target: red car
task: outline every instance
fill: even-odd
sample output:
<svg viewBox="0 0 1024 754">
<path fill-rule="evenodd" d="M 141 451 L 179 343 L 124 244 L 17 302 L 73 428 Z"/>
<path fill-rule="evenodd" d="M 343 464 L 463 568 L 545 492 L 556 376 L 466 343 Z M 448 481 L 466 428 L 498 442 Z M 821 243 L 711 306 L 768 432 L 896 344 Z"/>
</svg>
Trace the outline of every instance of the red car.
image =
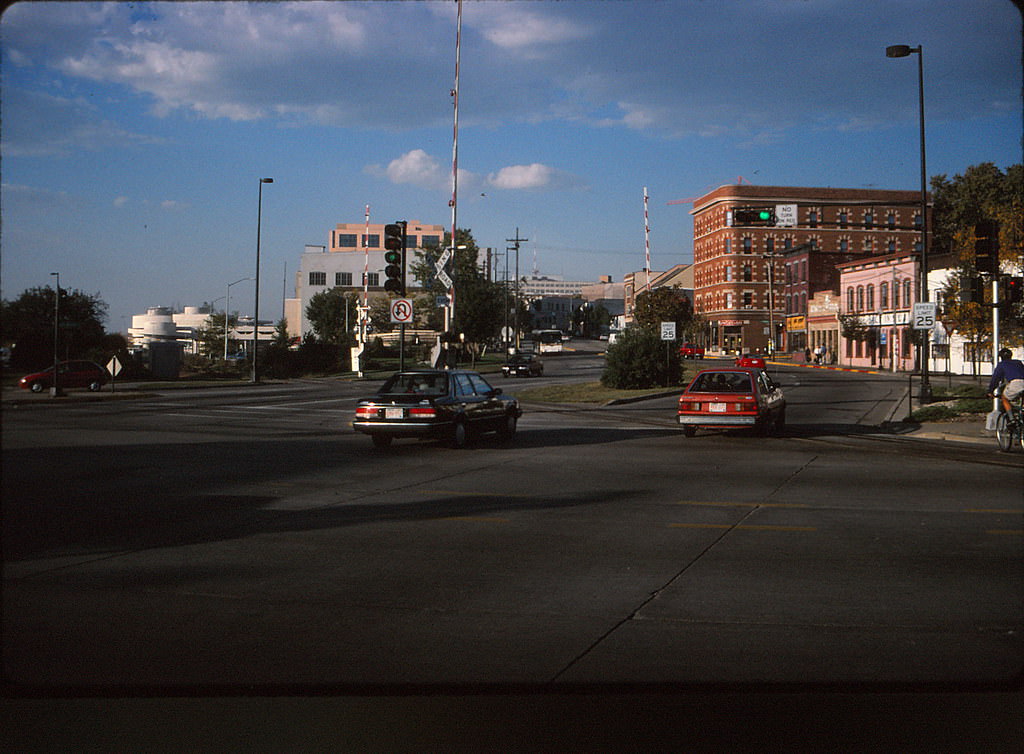
<svg viewBox="0 0 1024 754">
<path fill-rule="evenodd" d="M 764 435 L 770 430 L 780 434 L 785 424 L 786 401 L 781 390 L 762 369 L 734 368 L 701 370 L 678 399 L 677 419 L 687 437 L 695 436 L 697 428 L 752 428 Z"/>
<path fill-rule="evenodd" d="M 704 358 L 705 354 L 705 347 L 692 343 L 683 343 L 678 350 L 681 357 L 694 359 L 699 358 Z"/>
<path fill-rule="evenodd" d="M 90 361 L 77 360 L 58 363 L 58 386 L 62 389 L 67 388 L 86 387 L 92 391 L 97 391 L 111 379 L 106 369 Z M 53 386 L 53 366 L 45 370 L 24 376 L 19 382 L 20 387 L 38 393 Z"/>
<path fill-rule="evenodd" d="M 735 358 L 735 366 L 748 368 L 765 369 L 766 367 L 765 359 L 759 355 L 749 354 L 745 354 Z"/>
</svg>

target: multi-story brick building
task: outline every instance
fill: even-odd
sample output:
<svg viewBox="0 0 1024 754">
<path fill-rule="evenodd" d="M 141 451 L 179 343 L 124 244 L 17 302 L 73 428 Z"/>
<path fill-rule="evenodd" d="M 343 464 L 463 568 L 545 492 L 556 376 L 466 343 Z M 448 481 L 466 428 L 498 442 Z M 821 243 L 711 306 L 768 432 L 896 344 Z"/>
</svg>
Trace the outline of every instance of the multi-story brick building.
<svg viewBox="0 0 1024 754">
<path fill-rule="evenodd" d="M 830 255 L 827 260 L 896 253 L 920 252 L 920 193 L 916 191 L 725 185 L 694 201 L 694 306 L 708 322 L 707 344 L 712 351 L 766 351 L 771 338 L 774 351 L 783 347 L 786 317 L 807 317 L 807 301 L 815 294 L 815 273 L 828 265 L 816 263 L 819 255 Z M 776 210 L 776 224 L 763 226 L 738 225 L 733 222 L 735 210 L 760 207 Z M 790 258 L 789 307 L 786 302 L 785 253 L 806 250 L 806 260 L 798 253 Z"/>
</svg>

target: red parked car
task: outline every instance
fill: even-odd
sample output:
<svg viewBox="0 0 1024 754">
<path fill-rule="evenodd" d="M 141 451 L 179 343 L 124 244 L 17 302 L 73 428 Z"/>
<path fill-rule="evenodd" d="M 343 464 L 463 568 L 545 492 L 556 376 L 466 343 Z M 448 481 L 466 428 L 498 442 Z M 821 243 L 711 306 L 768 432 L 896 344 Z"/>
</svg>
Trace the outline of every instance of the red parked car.
<svg viewBox="0 0 1024 754">
<path fill-rule="evenodd" d="M 111 379 L 106 369 L 90 361 L 77 360 L 58 362 L 58 386 L 62 389 L 67 388 L 86 387 L 92 391 L 97 391 Z M 19 382 L 20 387 L 38 393 L 53 386 L 53 366 L 45 370 L 24 376 Z"/>
<path fill-rule="evenodd" d="M 681 357 L 694 359 L 697 358 L 704 358 L 705 354 L 705 347 L 692 343 L 683 343 L 678 350 Z"/>
<path fill-rule="evenodd" d="M 764 370 L 745 368 L 705 369 L 696 375 L 679 399 L 677 413 L 677 419 L 687 437 L 695 436 L 697 428 L 752 428 L 764 435 L 770 430 L 780 434 L 785 424 L 786 401 L 781 390 Z"/>
<path fill-rule="evenodd" d="M 735 366 L 748 368 L 765 369 L 766 367 L 765 359 L 759 355 L 749 354 L 744 354 L 735 358 Z"/>
</svg>

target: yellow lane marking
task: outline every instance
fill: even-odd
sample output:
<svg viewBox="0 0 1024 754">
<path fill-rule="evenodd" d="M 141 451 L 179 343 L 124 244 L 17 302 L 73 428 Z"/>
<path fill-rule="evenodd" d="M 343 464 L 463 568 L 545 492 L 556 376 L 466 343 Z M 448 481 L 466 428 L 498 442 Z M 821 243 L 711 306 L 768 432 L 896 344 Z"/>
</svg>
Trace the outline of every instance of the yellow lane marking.
<svg viewBox="0 0 1024 754">
<path fill-rule="evenodd" d="M 739 525 L 735 526 L 727 524 L 708 524 L 686 523 L 669 524 L 669 528 L 718 529 L 730 529 L 754 531 L 788 531 L 797 532 L 801 531 L 806 532 L 817 531 L 817 527 L 789 526 L 755 525 Z"/>
</svg>

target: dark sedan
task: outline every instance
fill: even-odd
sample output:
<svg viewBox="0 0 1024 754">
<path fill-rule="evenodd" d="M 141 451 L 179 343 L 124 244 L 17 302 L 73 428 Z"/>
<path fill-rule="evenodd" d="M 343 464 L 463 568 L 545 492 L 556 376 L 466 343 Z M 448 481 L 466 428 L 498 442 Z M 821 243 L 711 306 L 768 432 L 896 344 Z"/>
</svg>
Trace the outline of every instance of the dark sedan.
<svg viewBox="0 0 1024 754">
<path fill-rule="evenodd" d="M 479 373 L 463 370 L 423 370 L 397 373 L 387 380 L 374 396 L 361 400 L 358 404 L 352 426 L 356 431 L 370 435 L 376 447 L 388 447 L 394 438 L 412 437 L 448 439 L 454 447 L 464 447 L 472 436 L 493 430 L 509 440 L 515 435 L 518 419 L 522 413 L 518 401 L 512 397 L 503 395 L 501 388 L 493 388 Z"/>
<path fill-rule="evenodd" d="M 530 353 L 522 353 L 511 356 L 506 364 L 502 368 L 503 375 L 507 377 L 516 376 L 539 376 L 543 375 L 543 364 L 540 358 L 534 354 Z"/>
</svg>

